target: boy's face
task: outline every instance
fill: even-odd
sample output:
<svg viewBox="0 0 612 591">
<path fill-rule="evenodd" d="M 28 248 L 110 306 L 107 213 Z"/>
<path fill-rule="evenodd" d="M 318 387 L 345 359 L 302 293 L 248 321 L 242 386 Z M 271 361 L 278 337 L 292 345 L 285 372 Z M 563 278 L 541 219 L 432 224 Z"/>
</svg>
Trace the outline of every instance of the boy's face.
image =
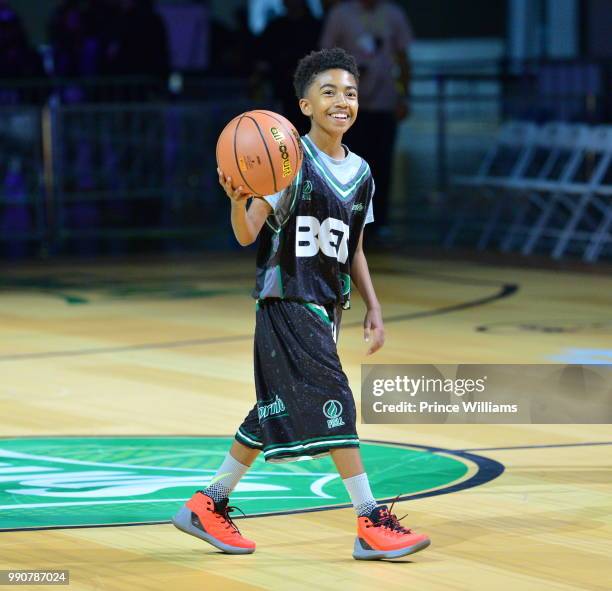
<svg viewBox="0 0 612 591">
<path fill-rule="evenodd" d="M 318 127 L 332 135 L 344 135 L 356 120 L 358 109 L 358 103 L 357 84 L 354 76 L 348 71 L 341 69 L 331 69 L 319 73 L 307 89 L 306 96 L 298 101 L 303 114 L 311 118 L 311 127 Z"/>
</svg>

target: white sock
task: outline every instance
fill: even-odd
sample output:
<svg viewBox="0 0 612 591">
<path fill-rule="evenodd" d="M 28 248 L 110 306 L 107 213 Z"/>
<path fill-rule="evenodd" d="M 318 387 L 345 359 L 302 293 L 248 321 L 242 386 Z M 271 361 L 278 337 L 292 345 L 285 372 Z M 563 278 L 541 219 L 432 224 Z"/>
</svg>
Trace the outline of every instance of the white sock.
<svg viewBox="0 0 612 591">
<path fill-rule="evenodd" d="M 370 487 L 368 478 L 366 472 L 343 480 L 350 497 L 353 505 L 358 516 L 369 515 L 378 505 L 372 494 Z"/>
<path fill-rule="evenodd" d="M 221 501 L 227 498 L 232 491 L 250 467 L 239 462 L 228 452 L 223 462 L 211 480 L 211 483 L 203 492 L 217 502 Z"/>
</svg>

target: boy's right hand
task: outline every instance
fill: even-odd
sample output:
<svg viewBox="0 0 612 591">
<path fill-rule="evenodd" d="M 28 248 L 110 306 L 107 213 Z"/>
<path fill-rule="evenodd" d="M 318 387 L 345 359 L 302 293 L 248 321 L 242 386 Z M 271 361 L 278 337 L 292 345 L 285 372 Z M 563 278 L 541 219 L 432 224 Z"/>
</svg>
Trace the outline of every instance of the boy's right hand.
<svg viewBox="0 0 612 591">
<path fill-rule="evenodd" d="M 218 167 L 217 170 L 219 177 L 219 182 L 223 188 L 227 196 L 231 199 L 233 203 L 245 203 L 252 195 L 251 191 L 246 190 L 243 186 L 239 186 L 234 190 L 231 177 L 226 177 Z"/>
</svg>

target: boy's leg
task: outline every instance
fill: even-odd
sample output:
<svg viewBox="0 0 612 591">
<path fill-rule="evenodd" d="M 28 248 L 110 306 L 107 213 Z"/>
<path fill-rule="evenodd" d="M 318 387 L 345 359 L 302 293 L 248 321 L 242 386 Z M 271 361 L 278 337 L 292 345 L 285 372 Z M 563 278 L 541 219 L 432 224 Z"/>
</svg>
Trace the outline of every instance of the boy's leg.
<svg viewBox="0 0 612 591">
<path fill-rule="evenodd" d="M 196 492 L 181 508 L 172 520 L 173 524 L 182 531 L 208 542 L 217 548 L 227 553 L 234 554 L 247 554 L 255 551 L 255 543 L 243 537 L 238 529 L 233 523 L 229 514 L 234 508 L 228 507 L 229 495 L 261 451 L 248 447 L 235 439 L 230 450 L 206 489 Z"/>
<path fill-rule="evenodd" d="M 202 493 L 209 495 L 216 503 L 225 501 L 262 450 L 262 435 L 258 417 L 258 408 L 256 403 L 251 409 L 237 430 L 233 443 L 223 462 L 211 480 L 207 488 Z"/>
<path fill-rule="evenodd" d="M 364 468 L 361 456 L 360 449 L 357 447 L 350 447 L 346 448 L 336 448 L 329 451 L 341 477 L 345 479 L 364 473 Z"/>
<path fill-rule="evenodd" d="M 395 558 L 414 553 L 427 547 L 431 542 L 425 534 L 416 534 L 411 530 L 401 526 L 397 517 L 389 511 L 386 505 L 379 506 L 372 495 L 368 478 L 365 472 L 359 448 L 355 447 L 331 449 L 330 453 L 350 496 L 358 518 L 357 535 L 354 545 L 353 558 L 360 560 L 374 560 L 386 558 Z"/>
<path fill-rule="evenodd" d="M 216 472 L 207 488 L 201 492 L 210 497 L 216 502 L 220 502 L 228 498 L 230 494 L 247 471 L 261 450 L 246 447 L 235 439 L 230 449 L 223 462 Z"/>
<path fill-rule="evenodd" d="M 261 450 L 247 447 L 236 440 L 234 440 L 229 452 L 232 456 L 235 459 L 246 466 L 250 467 L 259 454 Z"/>
<path fill-rule="evenodd" d="M 359 448 L 357 447 L 351 447 L 347 448 L 338 448 L 331 450 L 331 456 L 350 496 L 352 502 L 358 517 L 363 516 L 369 516 L 373 510 L 377 507 L 377 503 L 374 498 L 371 491 L 368 478 L 365 472 Z"/>
</svg>

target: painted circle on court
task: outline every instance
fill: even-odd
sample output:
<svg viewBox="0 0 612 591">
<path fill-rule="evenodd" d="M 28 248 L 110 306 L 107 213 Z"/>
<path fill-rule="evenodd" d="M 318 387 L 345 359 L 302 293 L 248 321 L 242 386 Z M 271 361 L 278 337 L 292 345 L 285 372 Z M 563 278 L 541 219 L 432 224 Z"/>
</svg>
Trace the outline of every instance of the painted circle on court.
<svg viewBox="0 0 612 591">
<path fill-rule="evenodd" d="M 167 522 L 185 500 L 209 481 L 222 461 L 232 441 L 230 437 L 174 436 L 34 437 L 0 439 L 0 530 L 109 526 Z M 387 442 L 361 440 L 361 450 L 373 491 L 378 499 L 413 499 L 453 492 L 489 482 L 503 472 L 503 465 L 493 460 L 466 452 Z M 232 495 L 232 504 L 239 506 L 249 516 L 257 516 L 333 509 L 347 506 L 348 495 L 330 457 L 288 464 L 266 463 L 260 455 Z"/>
</svg>

